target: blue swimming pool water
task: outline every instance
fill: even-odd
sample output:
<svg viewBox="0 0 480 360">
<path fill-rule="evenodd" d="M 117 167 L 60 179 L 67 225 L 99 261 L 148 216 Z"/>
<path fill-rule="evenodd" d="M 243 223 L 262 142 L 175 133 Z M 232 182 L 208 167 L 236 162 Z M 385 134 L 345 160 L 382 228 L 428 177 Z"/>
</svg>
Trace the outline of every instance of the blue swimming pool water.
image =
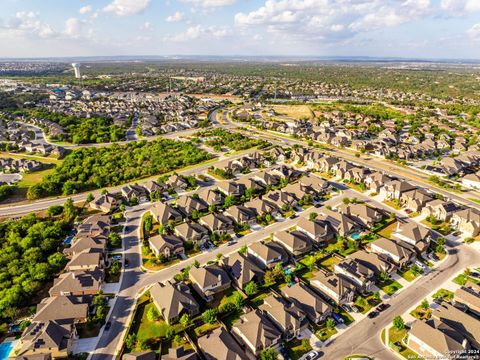
<svg viewBox="0 0 480 360">
<path fill-rule="evenodd" d="M 13 346 L 13 342 L 4 342 L 0 344 L 0 360 L 5 360 L 9 357 L 10 353 L 12 350 Z"/>
<path fill-rule="evenodd" d="M 357 233 L 355 233 L 351 235 L 351 238 L 355 240 L 359 239 L 361 236 L 361 234 Z"/>
<path fill-rule="evenodd" d="M 73 234 L 72 236 L 68 236 L 64 241 L 64 245 L 71 245 L 72 241 L 74 237 Z"/>
</svg>

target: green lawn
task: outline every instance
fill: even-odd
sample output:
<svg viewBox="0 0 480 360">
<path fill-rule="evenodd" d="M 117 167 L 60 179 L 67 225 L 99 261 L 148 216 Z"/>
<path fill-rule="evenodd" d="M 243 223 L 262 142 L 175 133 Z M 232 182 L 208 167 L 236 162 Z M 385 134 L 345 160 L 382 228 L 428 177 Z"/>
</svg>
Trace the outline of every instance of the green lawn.
<svg viewBox="0 0 480 360">
<path fill-rule="evenodd" d="M 227 316 L 223 317 L 221 319 L 228 329 L 231 329 L 233 325 L 240 317 L 241 313 L 239 312 L 233 312 L 233 313 Z"/>
<path fill-rule="evenodd" d="M 329 339 L 329 338 L 337 333 L 337 331 L 335 328 L 331 329 L 330 329 L 326 327 L 322 327 L 315 331 L 315 334 L 320 341 L 325 341 Z"/>
<path fill-rule="evenodd" d="M 429 308 L 426 310 L 424 310 L 420 305 L 410 312 L 410 313 L 412 316 L 418 319 L 424 320 L 425 319 L 429 319 L 431 316 L 431 312 L 433 311 Z"/>
<path fill-rule="evenodd" d="M 401 277 L 410 282 L 414 280 L 418 275 L 416 275 L 409 269 L 401 271 L 402 270 L 397 270 L 397 275 L 398 273 Z"/>
<path fill-rule="evenodd" d="M 303 355 L 307 353 L 312 350 L 312 348 L 309 343 L 307 339 L 307 341 L 297 340 L 299 339 L 294 339 L 286 344 L 286 349 L 289 355 L 292 360 L 296 360 L 298 359 Z"/>
<path fill-rule="evenodd" d="M 400 283 L 395 280 L 390 280 L 383 286 L 381 288 L 386 294 L 391 296 L 392 295 L 403 287 Z"/>
<path fill-rule="evenodd" d="M 446 301 L 449 301 L 453 299 L 454 295 L 455 294 L 451 291 L 444 289 L 439 289 L 436 293 L 431 296 L 435 299 L 442 299 Z"/>
<path fill-rule="evenodd" d="M 164 320 L 150 321 L 147 317 L 148 310 L 152 307 L 156 307 L 153 303 L 149 303 L 144 306 L 139 306 L 137 315 L 140 320 L 140 323 L 138 327 L 137 336 L 138 340 L 158 339 L 165 336 L 165 333 L 169 326 Z"/>
<path fill-rule="evenodd" d="M 213 330 L 221 326 L 220 323 L 216 322 L 217 323 L 211 324 L 207 323 L 196 327 L 195 328 L 194 330 L 197 337 L 200 337 L 212 330 Z"/>
<path fill-rule="evenodd" d="M 357 298 L 355 301 L 355 305 L 361 309 L 362 314 L 366 314 L 372 308 L 380 303 L 380 301 L 375 299 L 374 295 L 371 295 L 366 297 L 361 296 L 357 296 Z"/>
<path fill-rule="evenodd" d="M 393 350 L 397 350 L 391 347 L 391 343 L 393 343 L 399 347 L 398 353 L 403 357 L 410 360 L 413 359 L 424 359 L 409 348 L 403 343 L 403 339 L 407 336 L 409 330 L 405 329 L 399 331 L 392 327 L 389 330 L 389 345 Z"/>
<path fill-rule="evenodd" d="M 333 269 L 334 265 L 340 262 L 340 261 L 337 257 L 333 256 L 330 257 L 320 262 L 319 265 L 324 268 L 328 270 L 333 271 Z"/>
<path fill-rule="evenodd" d="M 392 238 L 392 234 L 396 231 L 397 225 L 397 221 L 395 221 L 389 225 L 378 232 L 378 236 L 379 235 L 385 238 L 390 239 Z"/>
<path fill-rule="evenodd" d="M 458 275 L 452 280 L 452 281 L 457 284 L 462 286 L 466 284 L 468 280 L 469 281 L 479 285 L 479 280 L 467 275 L 463 273 Z"/>
<path fill-rule="evenodd" d="M 340 309 L 336 311 L 342 318 L 347 326 L 354 322 L 355 321 L 353 317 L 347 312 L 341 308 L 338 308 Z"/>
</svg>

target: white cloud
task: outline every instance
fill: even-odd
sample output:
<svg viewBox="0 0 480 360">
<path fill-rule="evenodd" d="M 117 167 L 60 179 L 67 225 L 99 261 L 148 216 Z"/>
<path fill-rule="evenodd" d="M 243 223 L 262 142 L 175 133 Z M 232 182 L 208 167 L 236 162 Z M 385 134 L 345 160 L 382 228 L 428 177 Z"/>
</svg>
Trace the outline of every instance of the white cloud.
<svg viewBox="0 0 480 360">
<path fill-rule="evenodd" d="M 66 20 L 65 25 L 65 34 L 70 37 L 74 38 L 78 38 L 81 34 L 82 28 L 82 23 L 79 19 L 75 18 L 70 18 Z"/>
<path fill-rule="evenodd" d="M 153 25 L 149 22 L 148 21 L 146 22 L 142 25 L 141 30 L 148 31 L 154 30 L 153 29 Z"/>
<path fill-rule="evenodd" d="M 166 18 L 167 23 L 168 22 L 179 22 L 185 19 L 185 14 L 179 11 L 178 11 L 171 15 Z"/>
<path fill-rule="evenodd" d="M 166 42 L 186 42 L 199 39 L 200 38 L 216 39 L 223 38 L 227 36 L 231 35 L 231 29 L 226 27 L 222 27 L 214 26 L 205 27 L 201 25 L 198 25 L 189 27 L 185 32 L 167 36 L 162 39 Z"/>
<path fill-rule="evenodd" d="M 441 8 L 446 11 L 450 14 L 457 15 L 461 15 L 466 14 L 470 12 L 480 11 L 480 0 L 441 0 Z"/>
<path fill-rule="evenodd" d="M 190 3 L 196 6 L 199 6 L 207 8 L 220 7 L 228 6 L 233 4 L 237 1 L 235 0 L 182 0 L 183 2 Z"/>
<path fill-rule="evenodd" d="M 42 38 L 48 38 L 55 37 L 57 33 L 52 26 L 47 23 L 40 20 L 37 13 L 31 11 L 29 12 L 22 11 L 16 13 L 14 17 L 10 18 L 1 28 L 8 31 L 19 33 L 19 34 L 35 36 Z"/>
<path fill-rule="evenodd" d="M 79 9 L 79 13 L 82 14 L 86 14 L 92 11 L 93 9 L 91 5 L 86 5 L 88 6 L 84 6 Z"/>
<path fill-rule="evenodd" d="M 472 39 L 475 40 L 480 40 L 480 23 L 478 23 L 474 25 L 467 31 L 468 36 Z"/>
<path fill-rule="evenodd" d="M 149 6 L 150 0 L 114 0 L 102 9 L 107 12 L 112 12 L 119 16 L 129 16 L 141 13 Z"/>
</svg>

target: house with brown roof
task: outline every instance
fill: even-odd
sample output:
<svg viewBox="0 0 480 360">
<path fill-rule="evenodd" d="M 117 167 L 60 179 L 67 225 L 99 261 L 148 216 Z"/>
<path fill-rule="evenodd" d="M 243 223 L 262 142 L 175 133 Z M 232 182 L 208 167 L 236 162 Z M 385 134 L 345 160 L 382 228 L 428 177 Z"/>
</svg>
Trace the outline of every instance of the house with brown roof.
<svg viewBox="0 0 480 360">
<path fill-rule="evenodd" d="M 183 346 L 177 346 L 179 347 L 174 347 L 170 348 L 167 354 L 163 355 L 162 356 L 162 360 L 197 360 L 198 358 L 196 353 L 194 349 L 190 348 L 186 348 Z"/>
<path fill-rule="evenodd" d="M 249 245 L 247 251 L 248 255 L 253 259 L 264 269 L 270 269 L 274 267 L 278 264 L 284 264 L 288 259 L 288 254 L 281 245 L 275 242 L 271 241 L 269 242 L 255 242 Z"/>
<path fill-rule="evenodd" d="M 260 283 L 263 279 L 266 272 L 262 269 L 253 261 L 246 256 L 238 252 L 237 252 L 221 259 L 221 264 L 226 270 L 235 285 L 241 289 L 244 289 L 245 285 L 252 281 L 256 283 Z"/>
<path fill-rule="evenodd" d="M 392 179 L 388 176 L 380 172 L 376 172 L 369 174 L 365 177 L 364 182 L 364 183 L 369 190 L 374 192 L 379 193 L 381 188 L 387 183 L 391 181 Z"/>
<path fill-rule="evenodd" d="M 92 253 L 95 252 L 104 253 L 106 249 L 107 245 L 107 237 L 102 235 L 93 237 L 86 235 L 87 236 L 76 237 L 74 238 L 72 246 L 68 248 L 65 248 L 63 252 L 67 257 L 71 258 L 83 252 L 87 251 Z"/>
<path fill-rule="evenodd" d="M 360 225 L 356 223 L 353 219 L 348 216 L 344 214 L 327 209 L 322 209 L 322 211 L 319 215 L 317 219 L 322 220 L 329 223 L 336 233 L 342 237 L 346 237 L 355 232 L 360 230 Z"/>
<path fill-rule="evenodd" d="M 415 189 L 403 193 L 400 198 L 400 204 L 403 206 L 416 212 L 420 212 L 427 203 L 434 200 L 432 196 L 423 189 Z"/>
<path fill-rule="evenodd" d="M 89 250 L 86 250 L 73 256 L 71 260 L 66 264 L 65 269 L 67 271 L 82 271 L 93 270 L 96 268 L 103 268 L 104 263 L 103 262 L 103 257 L 101 253 L 97 252 L 89 252 Z"/>
<path fill-rule="evenodd" d="M 299 179 L 299 183 L 302 187 L 303 191 L 308 194 L 314 195 L 315 194 L 322 194 L 330 187 L 329 182 L 317 176 L 311 175 L 307 175 L 305 176 L 304 176 Z"/>
<path fill-rule="evenodd" d="M 229 234 L 235 234 L 235 224 L 234 220 L 223 214 L 217 213 L 212 213 L 200 218 L 199 223 L 205 226 L 212 232 L 224 233 Z"/>
<path fill-rule="evenodd" d="M 264 315 L 258 310 L 255 310 L 241 316 L 239 320 L 234 323 L 232 328 L 232 332 L 237 338 L 253 355 L 258 356 L 262 350 L 277 346 L 280 342 L 282 333 L 275 326 L 269 318 Z"/>
<path fill-rule="evenodd" d="M 287 301 L 280 297 L 274 295 L 270 295 L 263 300 L 263 304 L 259 306 L 259 310 L 272 321 L 277 328 L 281 330 L 282 336 L 286 341 L 290 341 L 300 335 L 300 333 L 308 328 L 308 322 L 305 313 L 297 307 L 294 303 Z"/>
<path fill-rule="evenodd" d="M 310 285 L 325 296 L 332 299 L 339 305 L 351 303 L 354 301 L 356 290 L 356 286 L 344 276 L 340 274 L 336 274 L 332 272 L 328 272 L 321 270 L 316 273 L 314 277 L 310 281 Z"/>
<path fill-rule="evenodd" d="M 204 356 L 206 360 L 216 360 L 220 359 L 231 360 L 248 360 L 248 358 L 244 351 L 233 337 L 224 327 L 221 327 L 216 329 L 204 336 L 197 339 L 198 347 Z"/>
<path fill-rule="evenodd" d="M 227 196 L 233 196 L 238 197 L 244 194 L 244 188 L 240 187 L 238 184 L 233 181 L 221 181 L 217 183 L 218 190 L 222 193 Z"/>
<path fill-rule="evenodd" d="M 182 176 L 175 173 L 170 176 L 171 177 L 167 180 L 167 184 L 176 191 L 180 190 L 184 190 L 188 188 L 189 184 L 187 180 Z"/>
<path fill-rule="evenodd" d="M 421 226 L 413 222 L 409 222 L 401 224 L 400 221 L 397 225 L 396 233 L 393 234 L 393 238 L 398 240 L 403 241 L 415 247 L 418 254 L 424 254 L 428 250 L 430 242 L 432 237 L 431 232 L 428 228 Z"/>
<path fill-rule="evenodd" d="M 22 335 L 16 348 L 16 356 L 28 356 L 42 354 L 51 354 L 51 358 L 67 358 L 72 349 L 72 342 L 75 335 L 73 323 L 61 325 L 54 321 L 41 321 L 39 322 L 32 322 L 25 330 Z"/>
<path fill-rule="evenodd" d="M 348 278 L 357 288 L 363 294 L 371 292 L 372 287 L 375 283 L 375 272 L 361 262 L 356 259 L 352 258 L 347 258 L 334 265 L 335 272 Z"/>
<path fill-rule="evenodd" d="M 45 297 L 37 306 L 36 312 L 32 320 L 40 322 L 55 321 L 60 324 L 67 323 L 75 323 L 84 322 L 87 320 L 89 304 L 80 301 L 77 297 L 69 296 L 56 296 L 52 297 Z"/>
<path fill-rule="evenodd" d="M 94 295 L 99 292 L 104 278 L 104 274 L 102 270 L 96 267 L 94 270 L 78 271 L 71 271 L 60 274 L 54 281 L 53 286 L 49 289 L 49 294 L 51 297 L 58 296 L 71 296 Z"/>
<path fill-rule="evenodd" d="M 179 197 L 176 201 L 177 209 L 182 212 L 185 217 L 191 217 L 193 212 L 196 211 L 199 213 L 204 212 L 208 212 L 208 204 L 197 196 L 191 195 L 186 195 Z"/>
<path fill-rule="evenodd" d="M 480 232 L 480 211 L 475 208 L 469 208 L 471 207 L 465 209 L 454 212 L 451 218 L 451 223 L 454 228 L 461 231 L 464 236 L 471 237 L 476 237 Z"/>
<path fill-rule="evenodd" d="M 209 240 L 209 233 L 207 228 L 197 223 L 191 222 L 186 222 L 179 225 L 174 228 L 174 234 L 180 237 L 186 241 L 189 241 L 195 244 L 202 244 Z"/>
<path fill-rule="evenodd" d="M 238 224 L 255 224 L 256 220 L 257 213 L 255 209 L 247 207 L 243 205 L 235 205 L 228 208 L 224 213 L 230 217 Z"/>
<path fill-rule="evenodd" d="M 432 216 L 438 220 L 445 221 L 449 221 L 455 212 L 459 209 L 457 205 L 450 201 L 447 202 L 443 200 L 438 199 L 428 202 L 422 210 L 422 215 L 427 216 L 425 217 Z"/>
<path fill-rule="evenodd" d="M 219 191 L 213 190 L 215 189 L 206 188 L 198 191 L 198 195 L 200 199 L 201 199 L 205 202 L 210 206 L 211 205 L 219 206 L 223 204 L 224 198 L 223 194 Z"/>
<path fill-rule="evenodd" d="M 132 184 L 132 185 L 129 184 L 124 186 L 121 189 L 122 196 L 126 199 L 130 201 L 134 199 L 135 198 L 140 202 L 144 202 L 148 200 L 148 198 L 147 193 L 145 188 L 141 186 Z"/>
<path fill-rule="evenodd" d="M 384 238 L 380 238 L 370 243 L 370 250 L 378 254 L 383 254 L 387 256 L 395 265 L 401 268 L 405 267 L 413 261 L 416 255 L 415 250 L 409 245 L 405 244 L 405 242 L 397 241 L 392 240 Z"/>
<path fill-rule="evenodd" d="M 293 194 L 282 191 L 271 191 L 264 195 L 263 198 L 264 202 L 266 200 L 270 204 L 276 208 L 271 210 L 272 213 L 277 212 L 281 209 L 284 209 L 290 207 L 296 206 L 298 200 Z"/>
<path fill-rule="evenodd" d="M 402 180 L 392 180 L 386 183 L 385 183 L 383 188 L 381 188 L 380 193 L 384 195 L 386 198 L 391 200 L 396 199 L 400 199 L 403 193 L 416 189 L 416 187 L 406 181 Z"/>
<path fill-rule="evenodd" d="M 188 286 L 182 283 L 176 283 L 166 282 L 165 284 L 155 283 L 150 289 L 150 295 L 153 302 L 159 311 L 164 320 L 169 324 L 173 324 L 179 321 L 183 314 L 187 314 L 192 317 L 196 315 L 200 312 L 200 306 L 192 295 Z"/>
<path fill-rule="evenodd" d="M 292 231 L 284 230 L 279 232 L 275 232 L 273 235 L 273 240 L 275 241 L 285 248 L 290 255 L 296 257 L 310 252 L 312 248 L 313 240 L 310 236 L 301 231 L 295 230 Z"/>
<path fill-rule="evenodd" d="M 178 256 L 182 256 L 185 252 L 183 240 L 177 236 L 171 235 L 160 234 L 150 237 L 148 240 L 149 246 L 151 251 L 158 257 L 161 255 L 168 259 Z"/>
<path fill-rule="evenodd" d="M 156 193 L 158 194 L 162 194 L 168 191 L 168 186 L 164 183 L 158 182 L 151 180 L 149 181 L 148 181 L 141 185 L 145 188 L 145 189 L 149 195 Z"/>
<path fill-rule="evenodd" d="M 389 274 L 396 270 L 397 267 L 390 261 L 388 256 L 381 254 L 371 253 L 364 250 L 359 250 L 349 255 L 349 259 L 350 258 L 365 266 L 366 267 L 371 269 L 377 277 L 383 272 Z"/>
<path fill-rule="evenodd" d="M 111 220 L 111 216 L 104 214 L 97 214 L 89 217 L 81 224 L 77 226 L 77 237 L 85 236 L 89 236 L 94 237 L 101 235 L 108 236 L 110 232 Z"/>
<path fill-rule="evenodd" d="M 264 187 L 277 185 L 280 181 L 280 177 L 277 175 L 268 171 L 263 170 L 258 172 L 252 177 L 257 181 L 260 182 Z"/>
<path fill-rule="evenodd" d="M 110 212 L 118 207 L 118 202 L 116 198 L 112 195 L 107 192 L 107 193 L 98 196 L 92 200 L 89 204 L 90 208 L 101 211 L 105 213 L 110 213 Z"/>
<path fill-rule="evenodd" d="M 146 352 L 141 352 L 127 353 L 122 356 L 122 360 L 156 360 L 156 356 L 155 352 L 151 351 L 144 351 Z"/>
<path fill-rule="evenodd" d="M 335 232 L 333 228 L 329 222 L 323 220 L 317 219 L 312 221 L 302 216 L 298 222 L 297 221 L 296 228 L 297 230 L 304 233 L 308 236 L 314 240 L 314 244 L 319 245 L 325 245 L 335 237 Z"/>
<path fill-rule="evenodd" d="M 170 222 L 178 223 L 182 221 L 183 217 L 182 213 L 178 210 L 165 203 L 159 202 L 152 205 L 150 209 L 150 213 L 155 220 L 160 224 L 166 224 Z"/>
<path fill-rule="evenodd" d="M 408 333 L 407 346 L 423 358 L 431 358 L 446 359 L 453 358 L 470 348 L 469 344 L 463 335 L 445 324 L 437 320 L 429 320 L 425 321 L 419 320 L 415 320 L 412 325 Z"/>
<path fill-rule="evenodd" d="M 300 282 L 288 287 L 282 288 L 282 294 L 297 306 L 300 310 L 304 312 L 307 318 L 313 323 L 318 324 L 324 321 L 331 313 L 332 309 L 330 305 L 322 299 L 322 298 L 306 285 Z"/>
<path fill-rule="evenodd" d="M 476 318 L 453 306 L 445 302 L 444 302 L 432 311 L 432 318 L 440 321 L 447 325 L 465 337 L 473 348 L 480 350 L 480 321 Z"/>
<path fill-rule="evenodd" d="M 454 302 L 457 307 L 459 306 L 476 314 L 476 315 L 480 315 L 480 287 L 468 281 L 465 285 L 457 289 L 454 294 Z"/>
<path fill-rule="evenodd" d="M 223 291 L 230 287 L 231 281 L 226 271 L 218 265 L 214 264 L 197 268 L 195 267 L 191 268 L 189 272 L 189 278 L 195 291 L 207 301 L 211 301 L 214 295 Z"/>
<path fill-rule="evenodd" d="M 349 216 L 359 224 L 364 227 L 368 228 L 372 227 L 383 219 L 383 213 L 372 207 L 359 203 L 354 204 L 342 204 L 337 207 L 338 211 L 342 214 Z"/>
</svg>

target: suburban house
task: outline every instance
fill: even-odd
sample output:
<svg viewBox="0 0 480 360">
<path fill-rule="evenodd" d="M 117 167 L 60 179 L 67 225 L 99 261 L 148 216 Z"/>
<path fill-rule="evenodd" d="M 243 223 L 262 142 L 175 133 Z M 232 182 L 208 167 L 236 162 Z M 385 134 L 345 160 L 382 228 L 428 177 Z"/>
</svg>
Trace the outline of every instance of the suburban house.
<svg viewBox="0 0 480 360">
<path fill-rule="evenodd" d="M 380 193 L 384 195 L 387 199 L 394 200 L 394 199 L 399 200 L 403 193 L 416 189 L 415 186 L 403 180 L 392 180 L 386 183 L 385 183 L 383 187 L 381 188 Z"/>
<path fill-rule="evenodd" d="M 85 236 L 89 236 L 93 237 L 97 236 L 102 235 L 108 236 L 110 232 L 111 219 L 111 215 L 101 214 L 97 214 L 88 218 L 81 224 L 77 226 L 77 237 Z"/>
<path fill-rule="evenodd" d="M 419 320 L 415 320 L 409 330 L 407 343 L 408 347 L 414 351 L 423 358 L 436 358 L 441 359 L 449 357 L 449 355 L 460 354 L 465 350 L 470 348 L 469 343 L 462 333 L 437 320 L 429 320 L 425 321 Z"/>
<path fill-rule="evenodd" d="M 308 322 L 304 313 L 293 303 L 287 301 L 280 297 L 274 295 L 270 295 L 263 300 L 263 304 L 258 309 L 266 316 L 282 331 L 282 335 L 285 340 L 289 341 L 299 336 L 302 331 L 308 328 Z"/>
<path fill-rule="evenodd" d="M 182 256 L 185 252 L 185 251 L 182 239 L 174 235 L 168 235 L 160 234 L 150 237 L 148 240 L 149 246 L 151 251 L 158 257 L 161 255 L 165 256 L 167 259 L 178 256 Z"/>
<path fill-rule="evenodd" d="M 200 224 L 205 226 L 212 232 L 224 233 L 229 234 L 235 234 L 235 225 L 234 220 L 222 214 L 215 213 L 211 213 L 199 219 Z"/>
<path fill-rule="evenodd" d="M 275 232 L 273 235 L 273 240 L 282 245 L 287 251 L 290 255 L 296 257 L 307 253 L 311 251 L 313 241 L 311 237 L 304 232 L 296 230 L 290 231 L 284 230 L 279 232 Z"/>
<path fill-rule="evenodd" d="M 366 205 L 358 203 L 359 204 L 342 204 L 337 208 L 340 213 L 349 216 L 357 222 L 363 227 L 372 227 L 378 222 L 382 220 L 383 216 L 381 212 L 376 209 Z"/>
<path fill-rule="evenodd" d="M 256 218 L 257 214 L 256 210 L 252 208 L 249 208 L 243 205 L 235 205 L 228 208 L 224 213 L 232 218 L 238 224 L 252 224 L 256 222 Z"/>
<path fill-rule="evenodd" d="M 472 237 L 476 237 L 480 232 L 480 211 L 475 208 L 468 208 L 454 212 L 451 218 L 451 223 L 453 227 L 462 232 L 465 236 Z"/>
<path fill-rule="evenodd" d="M 322 194 L 328 189 L 329 185 L 328 181 L 325 180 L 317 176 L 309 175 L 307 175 L 300 178 L 299 183 L 302 187 L 306 193 L 311 194 L 313 195 L 314 193 L 318 194 Z"/>
<path fill-rule="evenodd" d="M 164 320 L 169 324 L 173 324 L 179 321 L 183 314 L 187 314 L 192 317 L 196 315 L 200 312 L 200 306 L 192 295 L 188 286 L 182 283 L 176 283 L 166 282 L 165 284 L 155 283 L 150 289 L 150 295 L 153 302 L 159 311 Z"/>
<path fill-rule="evenodd" d="M 349 255 L 349 258 L 353 259 L 359 263 L 371 269 L 377 277 L 383 272 L 389 274 L 396 270 L 396 266 L 390 261 L 388 256 L 384 255 L 383 253 L 377 254 L 368 252 L 364 250 L 359 250 Z"/>
<path fill-rule="evenodd" d="M 476 189 L 480 189 L 480 172 L 475 172 L 477 173 L 468 174 L 464 176 L 461 180 L 462 184 L 470 188 Z"/>
<path fill-rule="evenodd" d="M 81 271 L 71 271 L 60 274 L 54 281 L 53 286 L 49 289 L 49 294 L 51 297 L 58 296 L 70 296 L 95 295 L 100 291 L 104 276 L 103 270 L 97 268 L 93 270 Z"/>
<path fill-rule="evenodd" d="M 168 185 L 176 191 L 180 190 L 184 190 L 188 188 L 189 184 L 187 180 L 182 176 L 175 173 L 171 175 L 167 182 Z"/>
<path fill-rule="evenodd" d="M 229 332 L 223 327 L 221 327 L 214 330 L 210 333 L 197 339 L 198 347 L 204 356 L 206 360 L 216 360 L 220 359 L 233 360 L 245 360 L 249 359 L 240 346 Z"/>
<path fill-rule="evenodd" d="M 315 275 L 310 281 L 310 285 L 327 297 L 332 299 L 339 305 L 353 303 L 356 292 L 356 286 L 349 280 L 344 276 L 340 274 L 336 274 L 331 272 L 322 271 L 318 271 Z"/>
<path fill-rule="evenodd" d="M 405 244 L 405 242 L 397 241 L 392 240 L 384 238 L 379 238 L 370 244 L 370 250 L 378 254 L 383 254 L 387 256 L 395 265 L 401 268 L 405 267 L 415 258 L 416 254 L 415 250 L 412 250 L 412 246 L 409 244 Z"/>
<path fill-rule="evenodd" d="M 213 296 L 214 295 L 225 290 L 230 287 L 231 281 L 226 271 L 218 265 L 213 264 L 198 268 L 196 267 L 191 268 L 189 272 L 189 278 L 195 291 L 207 301 L 211 301 Z"/>
<path fill-rule="evenodd" d="M 330 315 L 332 310 L 330 305 L 326 302 L 317 294 L 305 284 L 300 282 L 288 287 L 284 287 L 282 290 L 282 294 L 304 312 L 307 318 L 314 323 L 318 324 L 325 320 Z"/>
<path fill-rule="evenodd" d="M 400 198 L 400 204 L 405 207 L 415 212 L 419 212 L 425 207 L 427 203 L 434 200 L 432 196 L 423 189 L 415 189 L 403 193 Z"/>
<path fill-rule="evenodd" d="M 60 324 L 67 323 L 74 323 L 85 322 L 87 319 L 89 306 L 88 303 L 83 302 L 76 297 L 72 296 L 55 296 L 53 297 L 46 297 L 37 305 L 36 312 L 32 320 L 38 322 L 55 321 Z"/>
<path fill-rule="evenodd" d="M 233 196 L 238 197 L 242 195 L 243 195 L 243 191 L 241 187 L 239 185 L 232 181 L 220 181 L 222 182 L 218 182 L 218 190 L 222 193 L 227 196 Z"/>
<path fill-rule="evenodd" d="M 197 196 L 190 195 L 186 195 L 178 198 L 176 202 L 177 208 L 179 210 L 187 217 L 190 217 L 194 211 L 200 212 L 208 212 L 208 204 Z"/>
<path fill-rule="evenodd" d="M 449 221 L 453 215 L 458 209 L 457 205 L 451 201 L 447 202 L 443 200 L 438 199 L 429 202 L 422 210 L 422 215 L 427 216 L 433 216 L 438 220 L 445 221 Z"/>
<path fill-rule="evenodd" d="M 275 242 L 271 241 L 269 242 L 255 242 L 249 245 L 247 252 L 249 256 L 255 260 L 263 269 L 269 269 L 273 268 L 277 264 L 282 264 L 288 260 L 288 255 L 282 246 Z"/>
<path fill-rule="evenodd" d="M 361 293 L 369 293 L 373 287 L 375 280 L 375 275 L 374 271 L 367 267 L 362 263 L 355 259 L 351 258 L 347 258 L 342 261 L 334 265 L 334 269 L 338 274 L 346 277 L 352 281 Z"/>
<path fill-rule="evenodd" d="M 173 347 L 169 349 L 167 354 L 161 356 L 162 360 L 197 360 L 198 358 L 196 353 L 194 349 L 190 348 L 187 348 L 182 345 L 181 346 Z"/>
<path fill-rule="evenodd" d="M 160 224 L 166 224 L 169 222 L 182 222 L 183 217 L 180 211 L 176 209 L 165 203 L 159 202 L 152 205 L 150 209 L 150 212 L 153 218 Z"/>
<path fill-rule="evenodd" d="M 66 264 L 65 269 L 67 271 L 82 271 L 93 270 L 96 268 L 103 268 L 103 254 L 98 252 L 89 252 L 89 250 L 86 250 L 73 256 L 71 260 Z"/>
<path fill-rule="evenodd" d="M 151 180 L 141 185 L 145 188 L 145 189 L 149 195 L 151 195 L 155 193 L 160 194 L 162 194 L 168 191 L 168 187 L 165 183 L 161 183 Z"/>
<path fill-rule="evenodd" d="M 454 300 L 455 306 L 463 308 L 466 310 L 469 310 L 477 315 L 480 315 L 480 286 L 477 285 L 470 282 L 467 282 L 465 285 L 457 289 L 454 294 Z"/>
<path fill-rule="evenodd" d="M 276 175 L 266 171 L 260 171 L 253 176 L 254 179 L 261 183 L 264 187 L 269 186 L 273 186 L 277 185 L 280 181 L 280 177 Z"/>
<path fill-rule="evenodd" d="M 72 348 L 72 342 L 75 335 L 73 324 L 67 324 L 61 325 L 54 321 L 41 321 L 39 322 L 32 322 L 25 330 L 22 335 L 16 348 L 16 356 L 21 356 L 28 357 L 36 355 L 45 355 L 50 354 L 53 359 L 62 358 L 67 358 Z"/>
<path fill-rule="evenodd" d="M 325 245 L 335 237 L 335 233 L 333 228 L 329 222 L 316 219 L 312 221 L 304 217 L 301 217 L 295 226 L 297 230 L 304 233 L 308 236 L 313 239 L 316 244 L 321 245 Z"/>
<path fill-rule="evenodd" d="M 401 225 L 399 221 L 396 231 L 393 235 L 394 238 L 405 242 L 414 246 L 418 254 L 424 254 L 428 250 L 431 239 L 431 232 L 428 228 L 415 224 L 417 223 L 411 222 L 404 223 Z"/>
<path fill-rule="evenodd" d="M 241 289 L 244 289 L 245 285 L 252 281 L 256 283 L 260 283 L 263 279 L 265 272 L 255 263 L 246 256 L 238 252 L 237 252 L 221 259 L 221 263 L 228 273 L 232 279 L 234 284 Z"/>
<path fill-rule="evenodd" d="M 444 302 L 432 311 L 432 319 L 438 320 L 447 325 L 457 332 L 463 335 L 474 349 L 480 350 L 480 331 L 479 320 L 450 304 Z"/>
<path fill-rule="evenodd" d="M 360 226 L 352 219 L 346 215 L 341 213 L 326 209 L 322 209 L 322 213 L 318 217 L 318 219 L 329 223 L 337 234 L 343 237 L 346 237 L 355 232 L 360 230 Z"/>
<path fill-rule="evenodd" d="M 144 202 L 148 200 L 148 198 L 146 190 L 144 187 L 137 185 L 126 185 L 121 188 L 121 192 L 123 197 L 130 201 L 135 198 L 140 202 Z"/>
<path fill-rule="evenodd" d="M 74 237 L 72 246 L 64 249 L 63 252 L 69 259 L 83 252 L 87 251 L 91 253 L 95 252 L 104 253 L 106 249 L 107 245 L 107 237 L 103 235 L 93 237 L 87 235 L 79 237 Z"/>
<path fill-rule="evenodd" d="M 239 320 L 234 323 L 232 328 L 232 332 L 240 342 L 244 344 L 246 347 L 253 355 L 258 356 L 262 350 L 278 345 L 280 343 L 282 334 L 275 326 L 270 319 L 265 316 L 259 310 L 255 310 L 241 316 Z"/>
<path fill-rule="evenodd" d="M 122 360 L 157 360 L 155 352 L 151 351 L 144 351 L 146 352 L 141 352 L 127 353 L 122 356 Z"/>
<path fill-rule="evenodd" d="M 116 198 L 110 194 L 106 193 L 95 198 L 89 204 L 90 208 L 101 211 L 105 213 L 110 213 L 110 212 L 118 207 L 118 202 Z"/>
<path fill-rule="evenodd" d="M 369 190 L 376 193 L 379 193 L 381 189 L 384 185 L 392 180 L 390 177 L 380 172 L 375 172 L 370 174 L 369 174 L 365 177 L 364 182 L 364 183 Z"/>
<path fill-rule="evenodd" d="M 207 228 L 197 223 L 191 222 L 186 222 L 174 227 L 174 234 L 182 238 L 186 241 L 189 241 L 195 244 L 202 244 L 209 240 L 209 233 Z"/>
<path fill-rule="evenodd" d="M 199 191 L 198 190 L 198 195 L 200 199 L 201 199 L 209 205 L 219 206 L 223 203 L 224 199 L 224 197 L 220 191 L 216 191 L 212 189 L 207 188 Z"/>
<path fill-rule="evenodd" d="M 271 191 L 264 195 L 263 199 L 268 201 L 269 203 L 274 205 L 277 209 L 273 211 L 277 211 L 284 208 L 292 207 L 296 206 L 298 199 L 293 195 L 284 191 L 283 192 L 283 188 L 282 191 Z"/>
</svg>

